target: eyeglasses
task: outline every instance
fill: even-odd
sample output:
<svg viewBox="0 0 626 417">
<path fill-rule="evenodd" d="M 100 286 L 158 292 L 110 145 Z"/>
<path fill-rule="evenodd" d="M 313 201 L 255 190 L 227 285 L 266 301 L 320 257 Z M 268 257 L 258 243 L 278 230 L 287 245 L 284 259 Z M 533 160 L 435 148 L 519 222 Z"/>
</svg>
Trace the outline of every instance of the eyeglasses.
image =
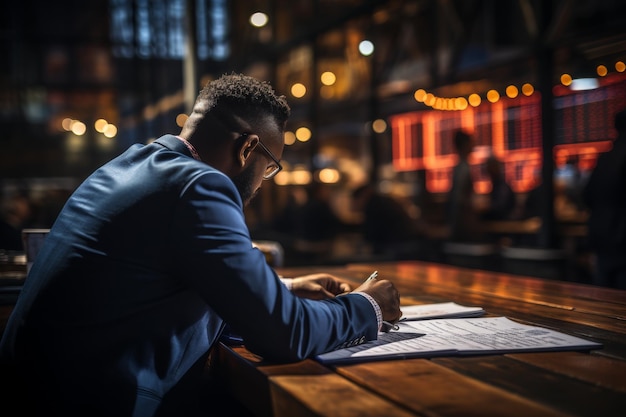
<svg viewBox="0 0 626 417">
<path fill-rule="evenodd" d="M 258 144 L 261 148 L 271 159 L 273 163 L 267 166 L 263 175 L 263 180 L 268 180 L 272 178 L 282 170 L 283 168 L 279 161 L 265 145 L 259 140 Z"/>
<path fill-rule="evenodd" d="M 282 170 L 283 168 L 279 161 L 265 145 L 259 139 L 258 144 L 261 148 L 271 159 L 273 163 L 267 166 L 263 175 L 263 180 L 268 180 L 272 178 Z"/>
</svg>

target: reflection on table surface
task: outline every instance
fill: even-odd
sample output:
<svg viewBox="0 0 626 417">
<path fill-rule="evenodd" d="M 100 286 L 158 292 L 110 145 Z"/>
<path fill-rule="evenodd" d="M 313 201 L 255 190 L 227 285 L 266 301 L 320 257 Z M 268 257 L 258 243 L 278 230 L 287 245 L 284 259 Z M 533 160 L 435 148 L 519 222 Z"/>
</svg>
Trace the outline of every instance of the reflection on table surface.
<svg viewBox="0 0 626 417">
<path fill-rule="evenodd" d="M 276 271 L 283 276 L 290 277 L 323 271 L 334 274 L 348 281 L 355 288 L 376 269 L 379 279 L 389 279 L 397 286 L 403 305 L 453 301 L 462 305 L 483 307 L 487 316 L 504 316 L 518 322 L 552 329 L 603 344 L 599 350 L 457 356 L 379 361 L 341 366 L 325 366 L 312 359 L 290 364 L 270 364 L 241 346 L 219 345 L 211 356 L 210 367 L 239 401 L 259 416 L 569 416 L 619 416 L 626 407 L 626 291 L 569 282 L 537 278 L 416 261 L 397 261 L 325 266 L 279 267 Z M 6 300 L 0 306 L 0 318 L 3 329 L 13 304 Z"/>
<path fill-rule="evenodd" d="M 322 271 L 330 272 L 347 280 L 356 287 L 374 270 L 378 270 L 379 279 L 391 279 L 398 287 L 403 305 L 453 301 L 463 305 L 482 306 L 488 316 L 504 316 L 519 322 L 543 327 L 602 343 L 602 349 L 585 352 L 555 352 L 445 357 L 380 361 L 327 368 L 314 360 L 282 365 L 267 363 L 241 346 L 220 346 L 213 358 L 213 364 L 237 398 L 261 416 L 345 416 L 349 415 L 368 416 L 603 416 L 620 415 L 626 405 L 626 317 L 626 291 L 573 283 L 462 268 L 431 263 L 407 261 L 351 264 L 343 266 L 278 268 L 279 273 L 287 277 Z"/>
</svg>

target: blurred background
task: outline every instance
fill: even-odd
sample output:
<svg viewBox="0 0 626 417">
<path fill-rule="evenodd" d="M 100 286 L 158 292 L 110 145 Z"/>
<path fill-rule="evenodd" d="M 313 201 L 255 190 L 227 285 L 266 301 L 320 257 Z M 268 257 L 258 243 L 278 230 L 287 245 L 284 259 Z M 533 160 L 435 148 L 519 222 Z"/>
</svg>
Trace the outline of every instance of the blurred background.
<svg viewBox="0 0 626 417">
<path fill-rule="evenodd" d="M 148 143 L 166 133 L 178 133 L 201 86 L 224 73 L 241 72 L 269 81 L 291 103 L 292 115 L 285 138 L 284 171 L 267 184 L 246 213 L 253 239 L 279 242 L 285 249 L 285 264 L 339 263 L 377 259 L 419 259 L 583 281 L 589 280 L 592 254 L 586 246 L 586 211 L 578 193 L 600 154 L 609 150 L 615 137 L 614 114 L 626 107 L 626 2 L 617 0 L 95 0 L 7 1 L 0 6 L 0 189 L 2 216 L 13 228 L 50 227 L 68 195 L 93 170 L 134 143 Z M 452 139 L 459 129 L 471 134 L 473 147 L 469 160 L 473 182 L 472 205 L 482 226 L 471 242 L 454 242 L 444 216 L 458 159 Z M 514 203 L 502 217 L 489 217 L 494 182 L 487 163 L 495 158 L 502 177 L 514 194 Z M 518 257 L 502 258 L 502 251 L 518 247 L 544 250 L 536 265 L 526 270 L 514 263 Z M 376 200 L 356 197 L 356 189 L 367 183 Z"/>
</svg>

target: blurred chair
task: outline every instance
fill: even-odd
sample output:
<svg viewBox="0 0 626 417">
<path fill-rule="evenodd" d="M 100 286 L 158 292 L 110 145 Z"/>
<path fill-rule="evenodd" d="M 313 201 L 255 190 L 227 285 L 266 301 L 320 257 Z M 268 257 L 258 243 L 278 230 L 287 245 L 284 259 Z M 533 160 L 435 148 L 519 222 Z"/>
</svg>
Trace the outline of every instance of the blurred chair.
<svg viewBox="0 0 626 417">
<path fill-rule="evenodd" d="M 566 271 L 566 254 L 564 250 L 560 249 L 514 246 L 502 248 L 501 252 L 503 272 L 520 275 L 531 276 L 549 279 L 562 280 L 567 280 Z"/>
<path fill-rule="evenodd" d="M 284 249 L 280 243 L 276 241 L 261 240 L 257 240 L 252 242 L 254 247 L 258 248 L 265 256 L 267 262 L 269 266 L 276 267 L 280 267 L 284 265 Z"/>
<path fill-rule="evenodd" d="M 457 266 L 464 267 L 485 269 L 492 270 L 498 266 L 498 248 L 496 244 L 489 242 L 459 242 L 450 241 L 442 243 L 442 251 L 444 255 L 445 262 Z"/>
</svg>

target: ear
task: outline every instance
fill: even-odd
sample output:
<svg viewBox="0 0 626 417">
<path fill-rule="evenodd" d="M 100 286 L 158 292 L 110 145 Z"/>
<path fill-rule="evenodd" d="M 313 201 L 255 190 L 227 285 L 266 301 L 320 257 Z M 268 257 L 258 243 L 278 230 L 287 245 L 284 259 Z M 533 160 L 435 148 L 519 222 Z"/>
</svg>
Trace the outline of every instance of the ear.
<svg viewBox="0 0 626 417">
<path fill-rule="evenodd" d="M 256 135 L 249 135 L 245 134 L 240 137 L 241 142 L 237 144 L 236 150 L 237 154 L 236 157 L 238 162 L 241 167 L 243 167 L 254 149 L 258 144 L 260 138 Z"/>
</svg>

